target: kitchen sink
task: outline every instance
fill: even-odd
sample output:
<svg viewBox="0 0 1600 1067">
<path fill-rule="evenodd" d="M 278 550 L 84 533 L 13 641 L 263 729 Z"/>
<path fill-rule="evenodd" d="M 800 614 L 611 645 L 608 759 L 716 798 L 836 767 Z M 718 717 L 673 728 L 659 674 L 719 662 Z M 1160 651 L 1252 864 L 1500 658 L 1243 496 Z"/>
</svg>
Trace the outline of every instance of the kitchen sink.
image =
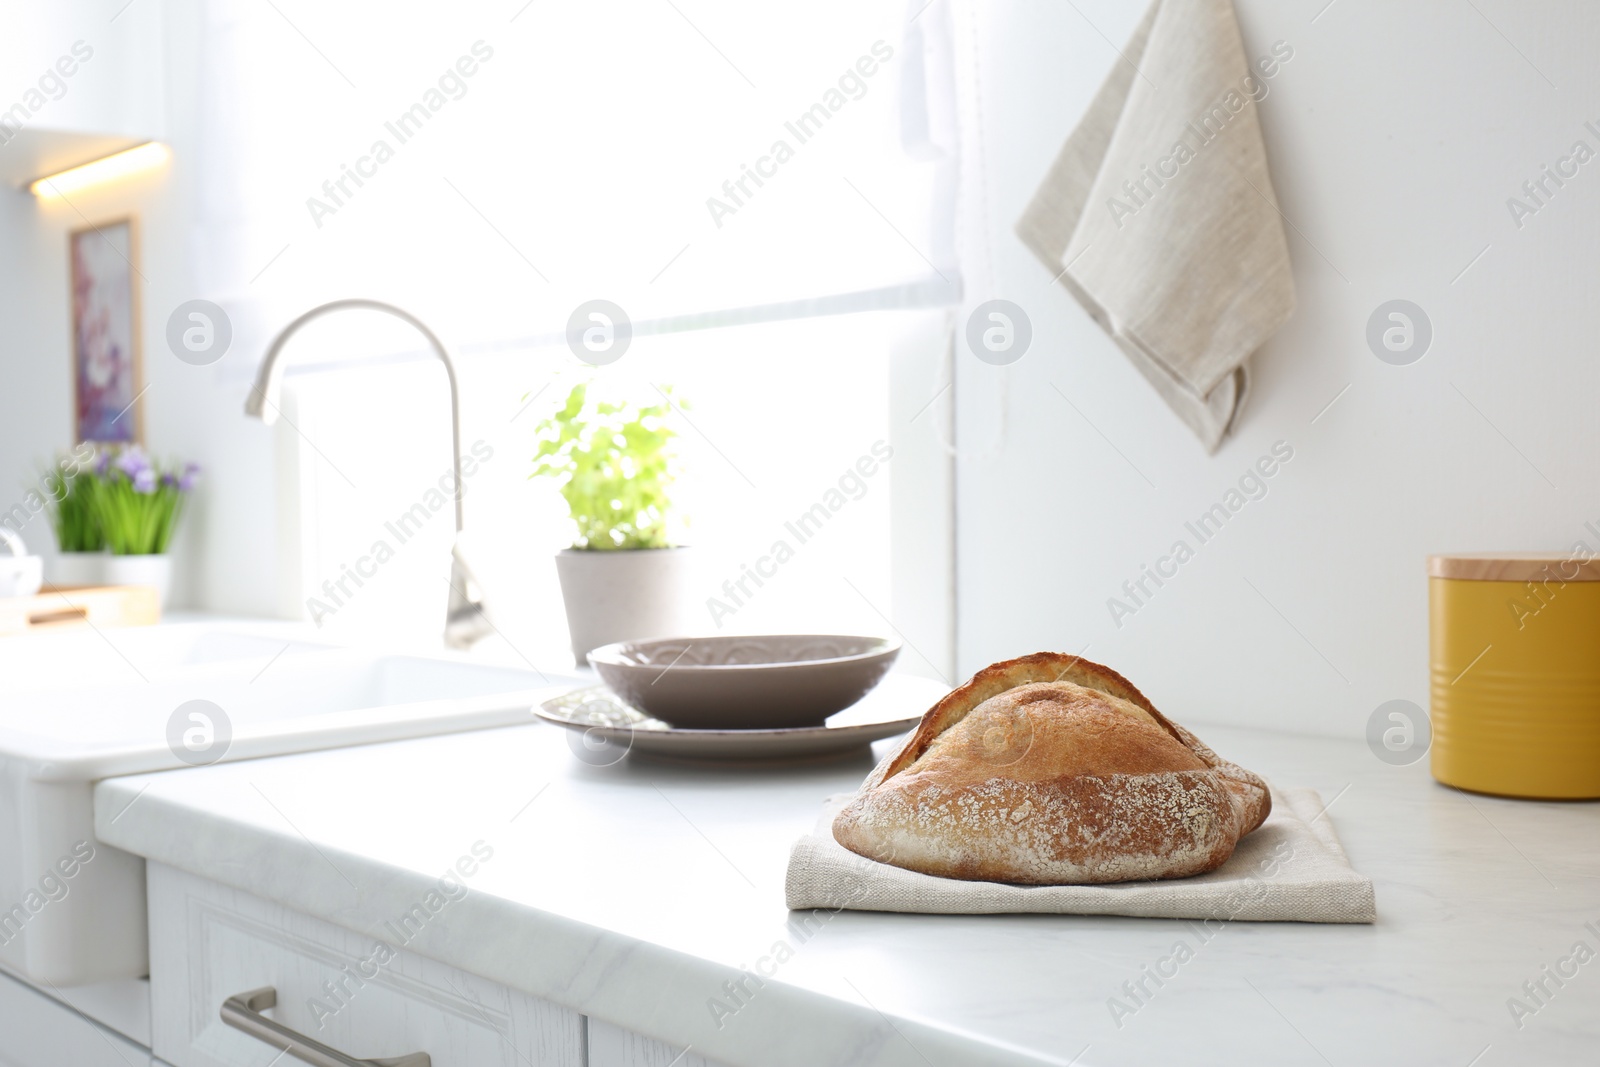
<svg viewBox="0 0 1600 1067">
<path fill-rule="evenodd" d="M 531 708 L 551 693 L 585 681 L 575 676 L 483 664 L 462 657 L 390 654 L 336 647 L 304 639 L 295 629 L 222 627 L 202 623 L 155 627 L 142 632 L 86 631 L 22 639 L 0 653 L 0 964 L 38 981 L 63 985 L 143 975 L 147 957 L 143 861 L 93 839 L 92 783 L 105 777 L 529 722 Z M 105 664 L 104 673 L 82 664 Z"/>
<path fill-rule="evenodd" d="M 196 621 L 117 629 L 76 628 L 8 638 L 0 642 L 0 678 L 7 693 L 74 686 L 142 682 L 150 678 L 206 666 L 234 665 L 242 669 L 255 662 L 257 671 L 273 660 L 332 650 L 334 646 L 306 637 L 304 624 L 264 622 L 233 626 L 211 622 Z"/>
</svg>

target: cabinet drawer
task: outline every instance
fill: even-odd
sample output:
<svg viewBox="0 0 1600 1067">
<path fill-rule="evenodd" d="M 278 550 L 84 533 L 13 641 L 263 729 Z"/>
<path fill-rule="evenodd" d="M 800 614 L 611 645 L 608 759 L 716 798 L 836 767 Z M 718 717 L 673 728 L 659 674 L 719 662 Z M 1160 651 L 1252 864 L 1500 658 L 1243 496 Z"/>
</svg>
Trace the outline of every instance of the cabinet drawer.
<svg viewBox="0 0 1600 1067">
<path fill-rule="evenodd" d="M 387 938 L 359 934 L 252 896 L 153 862 L 148 867 L 153 1052 L 176 1067 L 266 1067 L 280 1057 L 279 1049 L 223 1023 L 219 1012 L 226 998 L 269 986 L 276 991 L 276 1005 L 264 1014 L 305 1036 L 356 1058 L 388 1058 L 426 1051 L 436 1067 L 582 1067 L 584 1060 L 583 1016 L 419 956 Z M 284 1056 L 283 1067 L 299 1061 Z"/>
</svg>

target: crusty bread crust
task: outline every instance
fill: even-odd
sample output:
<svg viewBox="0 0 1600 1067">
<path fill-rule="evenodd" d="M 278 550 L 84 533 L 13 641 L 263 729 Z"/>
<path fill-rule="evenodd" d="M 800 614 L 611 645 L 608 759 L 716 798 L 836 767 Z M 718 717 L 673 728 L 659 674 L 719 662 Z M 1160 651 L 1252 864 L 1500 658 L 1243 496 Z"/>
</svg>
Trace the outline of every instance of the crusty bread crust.
<svg viewBox="0 0 1600 1067">
<path fill-rule="evenodd" d="M 1108 668 L 1074 656 L 1040 653 L 988 666 L 929 710 L 907 743 L 878 766 L 834 822 L 834 836 L 842 845 L 869 858 L 938 876 L 1026 884 L 1079 884 L 1182 877 L 1213 869 L 1226 861 L 1240 838 L 1260 825 L 1270 810 L 1270 796 L 1262 779 L 1219 758 L 1189 731 L 1167 719 L 1125 678 Z"/>
</svg>

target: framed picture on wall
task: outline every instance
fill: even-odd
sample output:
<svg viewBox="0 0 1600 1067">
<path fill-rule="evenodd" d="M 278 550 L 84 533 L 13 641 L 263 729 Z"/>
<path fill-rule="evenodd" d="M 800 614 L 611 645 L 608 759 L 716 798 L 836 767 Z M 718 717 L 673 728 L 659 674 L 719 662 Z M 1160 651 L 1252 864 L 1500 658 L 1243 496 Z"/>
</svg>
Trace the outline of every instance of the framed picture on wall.
<svg viewBox="0 0 1600 1067">
<path fill-rule="evenodd" d="M 137 228 L 134 218 L 125 218 L 74 231 L 69 236 L 70 253 L 74 416 L 74 440 L 104 443 L 137 443 L 142 441 L 140 327 L 137 258 Z"/>
</svg>

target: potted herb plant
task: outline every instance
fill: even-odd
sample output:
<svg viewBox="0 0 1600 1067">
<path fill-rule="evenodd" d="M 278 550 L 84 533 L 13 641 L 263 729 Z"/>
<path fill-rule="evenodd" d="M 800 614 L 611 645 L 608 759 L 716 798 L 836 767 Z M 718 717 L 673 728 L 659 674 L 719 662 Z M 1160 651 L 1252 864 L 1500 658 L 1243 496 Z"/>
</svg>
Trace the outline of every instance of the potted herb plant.
<svg viewBox="0 0 1600 1067">
<path fill-rule="evenodd" d="M 50 471 L 41 477 L 41 484 L 46 488 L 49 516 L 59 553 L 51 563 L 52 581 L 55 585 L 69 587 L 98 585 L 104 580 L 105 542 L 91 502 L 99 479 L 88 463 L 95 458 L 93 445 L 81 444 L 71 455 L 59 460 L 58 471 Z"/>
<path fill-rule="evenodd" d="M 532 478 L 555 478 L 576 528 L 574 546 L 559 553 L 556 560 L 575 658 L 583 666 L 591 649 L 613 642 L 685 633 L 689 602 L 687 549 L 672 545 L 667 532 L 676 462 L 669 446 L 676 433 L 668 423 L 671 399 L 652 405 L 593 400 L 585 383 L 573 387 L 561 409 L 540 423 Z"/>
<path fill-rule="evenodd" d="M 130 446 L 115 454 L 102 453 L 88 498 L 90 510 L 107 550 L 104 579 L 110 585 L 148 585 L 156 587 L 162 606 L 166 606 L 170 591 L 171 571 L 170 542 L 200 470 L 193 462 L 178 469 L 161 469 L 136 446 Z"/>
</svg>

